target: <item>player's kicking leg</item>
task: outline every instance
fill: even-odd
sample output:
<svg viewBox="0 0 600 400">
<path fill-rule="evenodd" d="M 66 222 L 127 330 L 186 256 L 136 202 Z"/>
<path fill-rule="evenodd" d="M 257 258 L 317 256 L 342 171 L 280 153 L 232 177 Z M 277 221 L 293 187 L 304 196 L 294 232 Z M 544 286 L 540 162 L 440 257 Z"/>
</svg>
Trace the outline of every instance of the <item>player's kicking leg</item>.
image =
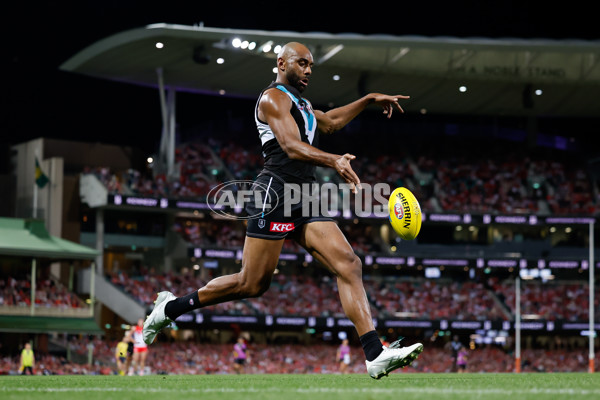
<svg viewBox="0 0 600 400">
<path fill-rule="evenodd" d="M 145 343 L 151 344 L 159 332 L 179 316 L 195 309 L 234 300 L 260 296 L 269 288 L 273 273 L 276 268 L 284 239 L 271 240 L 246 237 L 242 259 L 242 270 L 238 273 L 218 277 L 212 280 L 205 286 L 185 296 L 179 297 L 174 296 L 171 292 L 165 291 L 159 293 L 153 310 L 144 323 L 143 334 Z"/>
<path fill-rule="evenodd" d="M 362 277 L 362 264 L 336 223 L 332 221 L 314 221 L 303 226 L 302 231 L 297 240 L 318 261 L 328 268 L 337 278 L 338 290 L 343 308 L 347 316 L 355 326 L 365 353 L 367 371 L 371 377 L 378 379 L 396 369 L 410 365 L 423 350 L 423 346 L 420 342 L 407 347 L 402 347 L 396 342 L 388 347 L 382 345 L 374 327 L 369 304 L 364 288 Z"/>
</svg>

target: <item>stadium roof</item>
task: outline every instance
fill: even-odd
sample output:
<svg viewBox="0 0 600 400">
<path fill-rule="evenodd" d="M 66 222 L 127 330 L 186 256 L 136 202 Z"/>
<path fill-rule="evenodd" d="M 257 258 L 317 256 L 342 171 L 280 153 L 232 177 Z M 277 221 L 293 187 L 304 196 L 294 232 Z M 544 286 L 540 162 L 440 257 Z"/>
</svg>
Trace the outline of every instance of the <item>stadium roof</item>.
<svg viewBox="0 0 600 400">
<path fill-rule="evenodd" d="M 163 24 L 155 24 L 115 34 L 90 45 L 63 63 L 59 69 L 99 78 L 158 88 L 158 70 L 162 71 L 165 86 L 198 93 L 254 98 L 273 79 L 276 56 L 273 51 L 264 52 L 265 45 L 273 46 L 299 40 L 309 46 L 315 58 L 316 65 L 312 80 L 305 94 L 315 105 L 323 107 L 343 105 L 368 92 L 380 92 L 411 95 L 411 99 L 402 103 L 406 111 L 474 115 L 542 115 L 591 117 L 600 117 L 600 41 L 507 38 L 503 39 L 343 34 L 307 32 L 243 30 Z M 254 50 L 231 45 L 234 38 L 256 43 Z M 465 93 L 458 90 L 462 86 L 466 87 Z M 536 96 L 537 88 L 543 92 Z M 164 46 L 157 48 L 159 41 Z"/>
<path fill-rule="evenodd" d="M 38 257 L 69 260 L 72 259 L 84 259 L 93 260 L 96 256 L 100 254 L 97 250 L 60 238 L 50 235 L 47 231 L 42 220 L 29 220 L 9 218 L 0 218 L 0 255 L 4 255 L 28 257 Z"/>
</svg>

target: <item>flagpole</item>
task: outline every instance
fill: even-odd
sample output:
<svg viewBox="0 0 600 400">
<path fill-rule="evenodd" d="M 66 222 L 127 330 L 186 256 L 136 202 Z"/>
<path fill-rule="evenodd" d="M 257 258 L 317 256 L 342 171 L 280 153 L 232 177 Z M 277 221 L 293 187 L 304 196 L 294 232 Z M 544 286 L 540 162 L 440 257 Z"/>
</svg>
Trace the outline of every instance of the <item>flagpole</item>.
<svg viewBox="0 0 600 400">
<path fill-rule="evenodd" d="M 595 245 L 594 240 L 594 220 L 593 218 L 589 224 L 589 299 L 589 312 L 588 316 L 589 322 L 589 363 L 588 372 L 594 373 L 595 369 L 595 353 L 594 346 L 596 334 L 595 325 L 595 306 L 594 304 L 595 300 L 594 279 L 595 271 L 594 248 Z"/>
<path fill-rule="evenodd" d="M 35 171 L 34 180 L 33 203 L 33 208 L 32 217 L 37 219 L 38 215 L 38 200 L 39 188 L 44 188 L 49 181 L 48 176 L 46 176 L 41 168 L 38 157 L 36 151 L 35 160 Z"/>
<path fill-rule="evenodd" d="M 33 218 L 37 218 L 37 212 L 38 192 L 38 186 L 34 180 L 33 201 L 33 211 L 32 216 Z"/>
<path fill-rule="evenodd" d="M 38 168 L 42 169 L 41 168 L 39 164 L 39 149 L 35 149 L 34 152 L 34 160 L 35 164 L 34 175 L 34 179 L 33 186 L 34 184 L 33 193 L 33 205 L 32 218 L 36 219 L 37 218 L 37 214 L 38 192 L 37 177 Z"/>
<path fill-rule="evenodd" d="M 520 306 L 521 298 L 520 278 L 518 274 L 515 280 L 515 372 L 520 374 L 521 370 L 521 310 Z"/>
</svg>

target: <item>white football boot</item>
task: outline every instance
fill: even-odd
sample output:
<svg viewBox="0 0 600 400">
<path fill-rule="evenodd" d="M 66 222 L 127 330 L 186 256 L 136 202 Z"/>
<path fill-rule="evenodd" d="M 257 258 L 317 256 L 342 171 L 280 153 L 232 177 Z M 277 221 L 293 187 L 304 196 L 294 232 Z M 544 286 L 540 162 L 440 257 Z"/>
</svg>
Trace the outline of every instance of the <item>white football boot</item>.
<svg viewBox="0 0 600 400">
<path fill-rule="evenodd" d="M 165 291 L 161 291 L 158 295 L 154 303 L 155 305 L 153 310 L 151 313 L 146 319 L 143 326 L 143 339 L 145 343 L 149 345 L 153 343 L 154 339 L 161 330 L 173 321 L 165 315 L 165 307 L 167 303 L 177 298 L 171 292 Z"/>
<path fill-rule="evenodd" d="M 423 350 L 423 346 L 420 342 L 407 347 L 400 347 L 399 343 L 401 339 L 391 344 L 389 347 L 383 346 L 383 351 L 377 358 L 372 361 L 366 361 L 367 371 L 372 378 L 379 379 L 384 376 L 386 376 L 393 370 L 410 365 L 419 355 Z"/>
</svg>

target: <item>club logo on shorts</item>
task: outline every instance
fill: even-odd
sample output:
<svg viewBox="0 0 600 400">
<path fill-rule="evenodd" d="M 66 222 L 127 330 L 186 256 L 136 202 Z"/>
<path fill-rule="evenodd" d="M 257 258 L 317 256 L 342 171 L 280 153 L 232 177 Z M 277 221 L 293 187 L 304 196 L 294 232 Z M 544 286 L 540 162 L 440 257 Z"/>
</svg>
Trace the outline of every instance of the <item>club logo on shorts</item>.
<svg viewBox="0 0 600 400">
<path fill-rule="evenodd" d="M 258 227 L 261 229 L 263 229 L 265 226 L 266 221 L 263 219 L 259 219 L 258 223 Z"/>
<path fill-rule="evenodd" d="M 294 230 L 294 223 L 287 223 L 271 222 L 270 227 L 270 231 L 273 232 L 289 232 Z"/>
</svg>

